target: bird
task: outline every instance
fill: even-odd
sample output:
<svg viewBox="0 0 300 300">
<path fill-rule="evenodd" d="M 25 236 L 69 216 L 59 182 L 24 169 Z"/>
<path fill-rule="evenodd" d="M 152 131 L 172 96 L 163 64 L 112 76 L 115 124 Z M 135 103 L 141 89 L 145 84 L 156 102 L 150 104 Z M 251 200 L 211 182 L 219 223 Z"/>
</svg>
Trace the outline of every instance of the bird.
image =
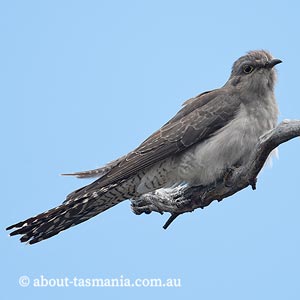
<svg viewBox="0 0 300 300">
<path fill-rule="evenodd" d="M 225 176 L 228 169 L 246 164 L 261 135 L 272 129 L 276 126 L 278 118 L 278 106 L 275 98 L 274 89 L 276 81 L 276 71 L 274 67 L 282 61 L 273 57 L 270 52 L 263 50 L 254 50 L 248 52 L 234 62 L 228 81 L 220 88 L 204 92 L 184 102 L 182 107 L 175 116 L 132 151 L 100 168 L 87 171 L 64 174 L 81 178 L 97 178 L 93 182 L 70 193 L 62 204 L 56 207 L 8 227 L 7 230 L 13 230 L 10 235 L 21 235 L 20 241 L 30 244 L 34 244 L 47 239 L 71 227 L 81 223 L 89 219 L 127 199 L 138 199 L 152 192 L 177 187 L 184 184 L 190 187 L 210 184 Z"/>
</svg>

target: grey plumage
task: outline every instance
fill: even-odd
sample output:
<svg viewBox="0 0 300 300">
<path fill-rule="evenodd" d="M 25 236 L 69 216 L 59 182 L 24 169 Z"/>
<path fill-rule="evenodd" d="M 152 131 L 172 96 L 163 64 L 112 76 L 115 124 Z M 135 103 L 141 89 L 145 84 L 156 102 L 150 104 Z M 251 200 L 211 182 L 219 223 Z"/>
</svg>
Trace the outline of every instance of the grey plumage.
<svg viewBox="0 0 300 300">
<path fill-rule="evenodd" d="M 222 88 L 203 93 L 185 102 L 183 108 L 168 122 L 133 151 L 101 168 L 94 170 L 69 174 L 82 178 L 99 177 L 94 182 L 69 194 L 63 204 L 48 211 L 8 227 L 9 230 L 15 228 L 11 235 L 22 234 L 21 241 L 33 244 L 57 234 L 61 231 L 78 224 L 100 213 L 126 199 L 137 199 L 154 190 L 177 186 L 183 183 L 192 186 L 212 183 L 223 176 L 229 168 L 246 163 L 251 152 L 261 135 L 276 126 L 278 111 L 274 93 L 274 86 L 276 78 L 276 74 L 273 67 L 282 61 L 274 59 L 268 51 L 252 51 L 237 60 L 233 66 L 230 78 Z"/>
</svg>

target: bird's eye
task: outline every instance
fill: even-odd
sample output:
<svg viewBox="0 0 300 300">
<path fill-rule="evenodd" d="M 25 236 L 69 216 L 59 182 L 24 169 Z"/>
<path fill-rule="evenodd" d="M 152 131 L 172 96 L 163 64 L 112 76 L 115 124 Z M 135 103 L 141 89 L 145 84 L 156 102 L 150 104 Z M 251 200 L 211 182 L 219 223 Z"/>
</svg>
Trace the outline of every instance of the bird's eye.
<svg viewBox="0 0 300 300">
<path fill-rule="evenodd" d="M 254 69 L 254 67 L 250 65 L 244 65 L 243 68 L 243 72 L 246 74 L 250 74 Z"/>
</svg>

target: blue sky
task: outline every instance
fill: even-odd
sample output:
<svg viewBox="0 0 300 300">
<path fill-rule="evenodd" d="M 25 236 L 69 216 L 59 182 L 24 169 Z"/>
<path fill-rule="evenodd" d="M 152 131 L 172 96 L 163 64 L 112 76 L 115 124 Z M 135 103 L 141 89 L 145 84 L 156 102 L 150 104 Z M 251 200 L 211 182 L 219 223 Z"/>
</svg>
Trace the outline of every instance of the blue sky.
<svg viewBox="0 0 300 300">
<path fill-rule="evenodd" d="M 201 92 L 223 85 L 228 78 L 233 61 L 251 49 L 268 49 L 285 63 L 278 66 L 278 81 L 276 93 L 280 109 L 280 120 L 300 118 L 299 83 L 300 53 L 299 30 L 299 1 L 250 1 L 228 1 L 0 1 L 1 58 L 0 77 L 2 155 L 1 246 L 1 299 L 46 299 L 118 299 L 122 298 L 139 299 L 181 299 L 185 297 L 192 299 L 300 299 L 299 175 L 299 138 L 281 146 L 279 150 L 279 160 L 261 173 L 256 192 L 248 188 L 220 203 L 214 203 L 206 209 L 182 216 L 166 231 L 161 228 L 168 216 L 155 214 L 137 216 L 133 214 L 127 201 L 93 219 L 34 246 L 20 244 L 17 238 L 9 238 L 3 228 L 13 223 L 58 205 L 68 193 L 90 181 L 57 176 L 61 173 L 95 168 L 130 151 L 175 114 L 183 101 Z M 180 278 L 182 287 L 178 288 L 152 288 L 32 287 L 33 279 L 48 278 L 121 278 Z M 31 281 L 29 287 L 21 287 L 18 282 L 20 276 L 27 276 Z"/>
</svg>

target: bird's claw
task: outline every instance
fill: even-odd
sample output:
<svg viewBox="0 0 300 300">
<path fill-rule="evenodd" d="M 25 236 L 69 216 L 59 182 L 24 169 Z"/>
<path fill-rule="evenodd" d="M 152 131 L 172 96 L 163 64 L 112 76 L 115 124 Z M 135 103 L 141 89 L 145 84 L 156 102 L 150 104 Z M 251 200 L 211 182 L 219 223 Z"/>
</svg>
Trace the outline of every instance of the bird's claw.
<svg viewBox="0 0 300 300">
<path fill-rule="evenodd" d="M 252 190 L 256 190 L 257 178 L 254 178 L 250 180 L 249 181 L 250 186 L 251 184 Z"/>
</svg>

